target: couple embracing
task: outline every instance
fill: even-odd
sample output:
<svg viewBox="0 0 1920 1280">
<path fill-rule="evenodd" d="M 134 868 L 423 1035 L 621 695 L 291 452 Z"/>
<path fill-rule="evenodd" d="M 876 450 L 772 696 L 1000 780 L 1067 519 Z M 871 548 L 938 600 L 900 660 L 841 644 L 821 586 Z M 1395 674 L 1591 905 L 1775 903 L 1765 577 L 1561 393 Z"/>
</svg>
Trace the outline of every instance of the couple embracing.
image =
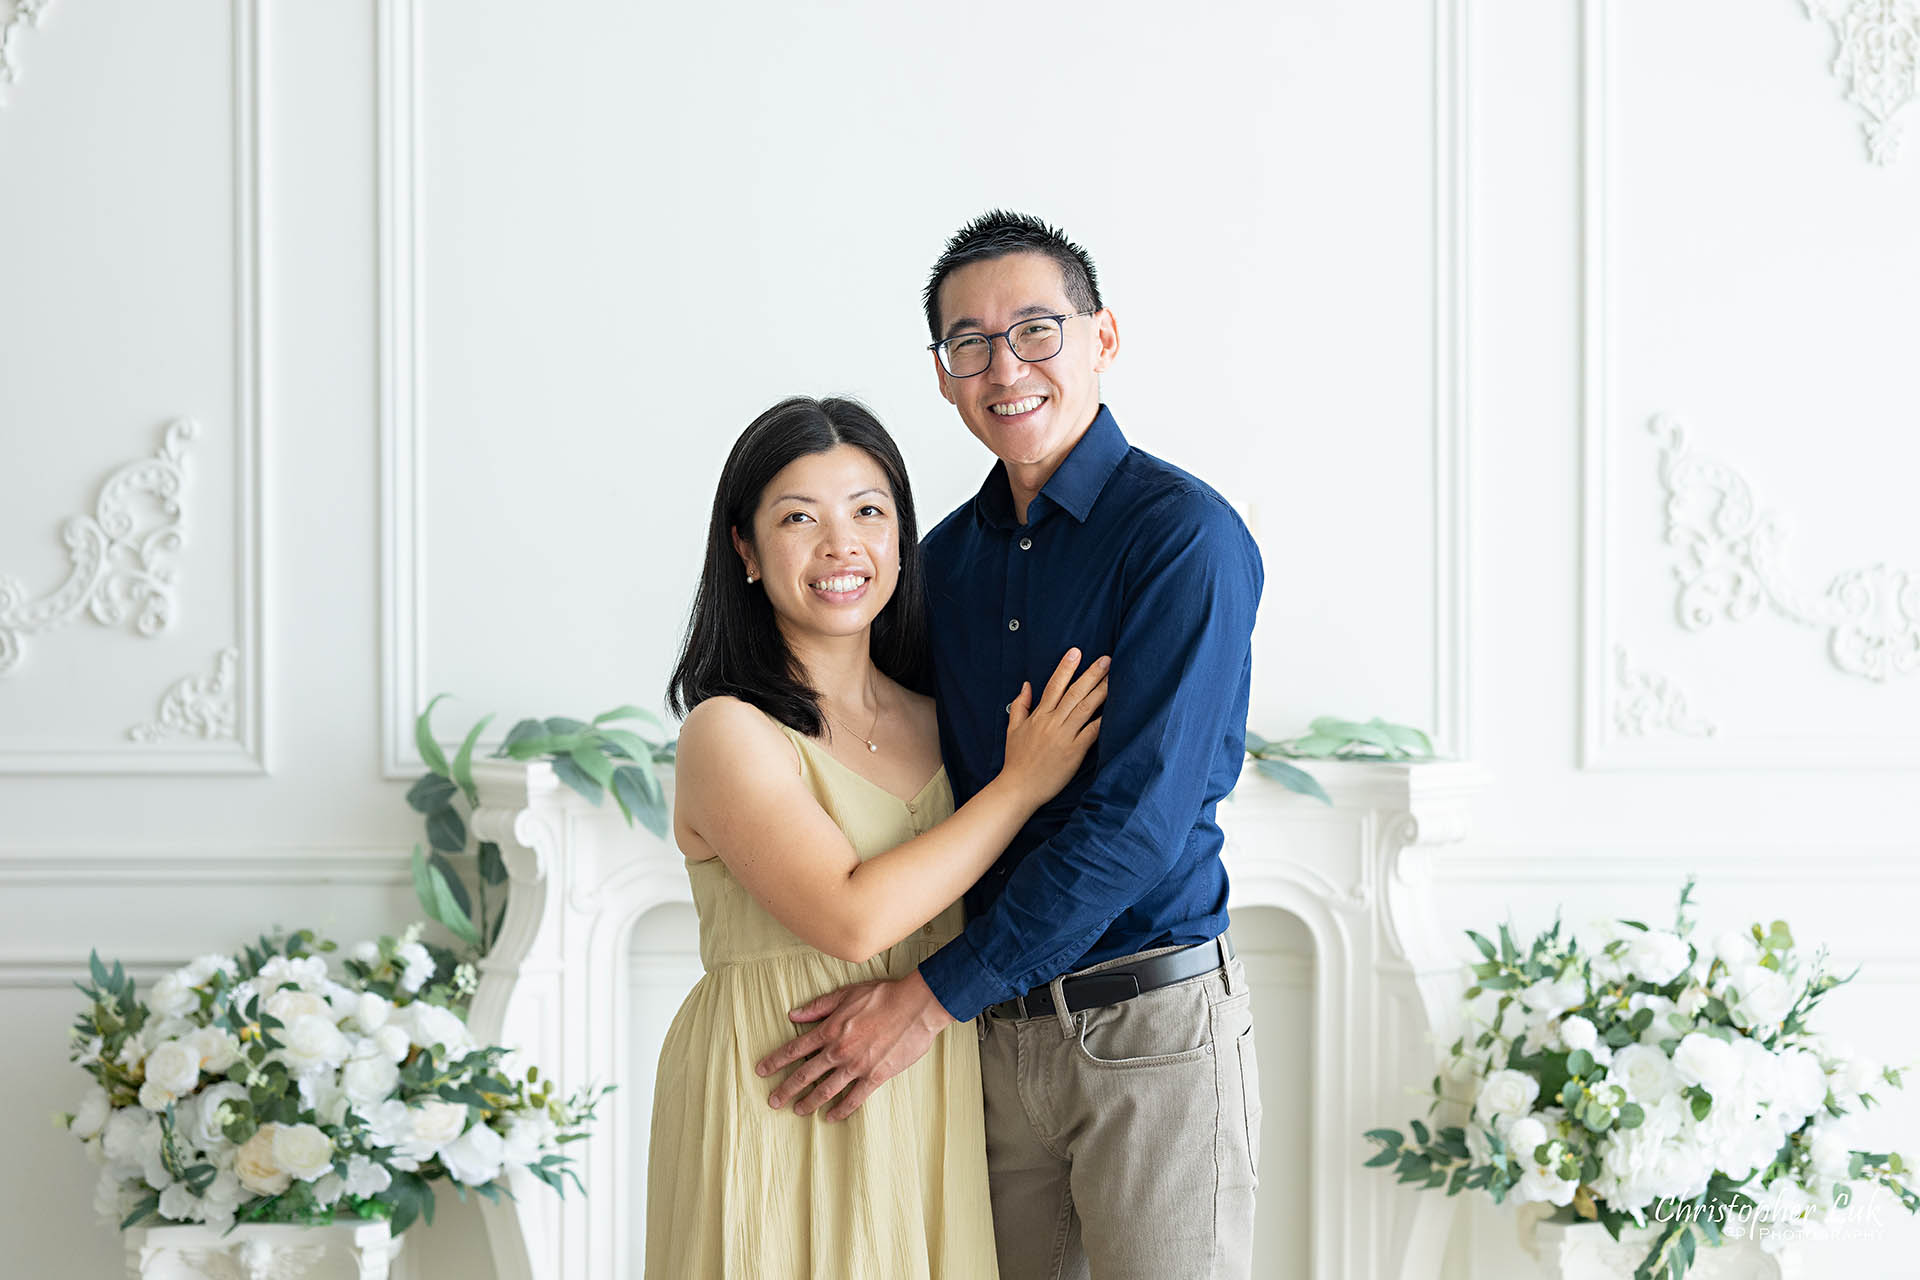
<svg viewBox="0 0 1920 1280">
<path fill-rule="evenodd" d="M 1038 219 L 995 211 L 959 230 L 933 267 L 924 297 L 940 392 L 997 460 L 978 493 L 920 539 L 905 467 L 893 440 L 865 408 L 846 400 L 789 399 L 761 414 L 733 446 L 715 495 L 704 568 L 668 705 L 683 715 L 673 829 L 693 885 L 705 971 L 667 1032 L 656 1081 L 648 1180 L 646 1275 L 653 1280 L 731 1277 L 1167 1280 L 1249 1274 L 1260 1113 L 1247 979 L 1232 952 L 1216 804 L 1234 786 L 1244 754 L 1252 627 L 1264 575 L 1255 542 L 1225 500 L 1196 478 L 1129 445 L 1098 390 L 1120 342 L 1088 254 Z"/>
</svg>

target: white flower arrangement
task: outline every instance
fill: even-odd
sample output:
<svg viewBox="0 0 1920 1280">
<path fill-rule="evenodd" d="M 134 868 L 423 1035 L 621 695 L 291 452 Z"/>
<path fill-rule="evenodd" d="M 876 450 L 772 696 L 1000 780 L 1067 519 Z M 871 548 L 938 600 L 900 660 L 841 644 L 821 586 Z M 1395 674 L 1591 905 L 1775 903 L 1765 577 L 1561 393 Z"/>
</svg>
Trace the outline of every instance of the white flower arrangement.
<svg viewBox="0 0 1920 1280">
<path fill-rule="evenodd" d="M 1704 949 L 1693 941 L 1688 880 L 1670 932 L 1630 920 L 1607 924 L 1598 950 L 1561 936 L 1558 920 L 1523 952 L 1502 924 L 1497 943 L 1468 930 L 1482 957 L 1466 995 L 1466 1033 L 1452 1045 L 1433 1086 L 1431 1113 L 1466 1119 L 1436 1132 L 1412 1120 L 1412 1143 L 1395 1129 L 1376 1129 L 1365 1135 L 1381 1148 L 1366 1164 L 1396 1169 L 1399 1181 L 1429 1188 L 1485 1190 L 1496 1203 L 1550 1203 L 1560 1221 L 1597 1220 L 1617 1240 L 1625 1226 L 1658 1229 L 1635 1280 L 1679 1280 L 1704 1245 L 1749 1232 L 1771 1253 L 1797 1235 L 1816 1235 L 1859 1194 L 1854 1184 L 1883 1187 L 1911 1213 L 1920 1209 L 1900 1153 L 1853 1150 L 1834 1123 L 1856 1108 L 1870 1108 L 1879 1082 L 1902 1088 L 1902 1076 L 1808 1030 L 1808 1019 L 1825 994 L 1853 978 L 1826 973 L 1824 950 L 1803 965 L 1785 921 L 1722 934 Z"/>
<path fill-rule="evenodd" d="M 73 1057 L 94 1079 L 74 1112 L 58 1117 L 100 1166 L 95 1209 L 124 1229 L 148 1218 L 226 1228 L 241 1220 L 325 1224 L 339 1214 L 388 1220 L 396 1235 L 421 1217 L 432 1222 L 436 1179 L 498 1200 L 507 1170 L 520 1166 L 564 1196 L 566 1179 L 581 1184 L 561 1146 L 583 1137 L 608 1086 L 557 1099 L 535 1068 L 517 1066 L 507 1048 L 476 1045 L 463 1016 L 476 984 L 472 966 L 420 942 L 416 925 L 399 938 L 359 943 L 344 958 L 345 982 L 334 980 L 323 954 L 336 948 L 308 931 L 259 940 L 236 955 L 208 955 L 154 981 L 143 1002 L 122 968 L 91 957 L 92 986 L 78 984 L 91 1003 L 72 1030 Z"/>
</svg>

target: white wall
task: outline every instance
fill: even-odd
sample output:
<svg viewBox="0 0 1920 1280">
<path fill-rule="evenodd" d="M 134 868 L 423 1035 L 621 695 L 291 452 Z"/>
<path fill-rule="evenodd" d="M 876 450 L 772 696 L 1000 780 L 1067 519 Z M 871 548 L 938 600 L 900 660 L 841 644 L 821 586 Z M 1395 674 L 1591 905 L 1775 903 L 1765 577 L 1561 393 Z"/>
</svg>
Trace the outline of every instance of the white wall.
<svg viewBox="0 0 1920 1280">
<path fill-rule="evenodd" d="M 1105 393 L 1131 438 L 1210 479 L 1248 511 L 1268 562 L 1251 723 L 1273 737 L 1327 711 L 1419 722 L 1496 772 L 1471 848 L 1443 867 L 1448 925 L 1663 913 L 1685 869 L 1700 869 L 1709 924 L 1783 915 L 1876 979 L 1834 997 L 1833 1022 L 1890 1062 L 1915 1057 L 1916 954 L 1910 935 L 1915 678 L 1864 679 L 1829 657 L 1829 625 L 1794 624 L 1763 601 L 1751 619 L 1680 625 L 1652 416 L 1682 415 L 1695 449 L 1737 471 L 1786 532 L 1779 582 L 1804 614 L 1840 573 L 1920 558 L 1902 497 L 1917 452 L 1911 379 L 1920 155 L 1871 164 L 1824 25 L 1795 0 L 1221 5 L 1067 4 L 951 25 L 926 7 L 282 0 L 59 0 L 9 44 L 17 74 L 0 109 L 0 574 L 38 600 L 69 572 L 59 533 L 122 464 L 153 456 L 166 422 L 191 417 L 170 621 L 152 635 L 85 617 L 27 636 L 0 685 L 0 1007 L 16 1029 L 0 1136 L 42 1176 L 0 1202 L 0 1229 L 38 1273 L 79 1248 L 108 1275 L 115 1246 L 86 1213 L 88 1168 L 45 1120 L 81 1083 L 60 1058 L 71 988 L 91 945 L 154 968 L 282 920 L 358 935 L 404 921 L 411 713 L 444 689 L 443 726 L 659 701 L 696 571 L 710 488 L 732 437 L 764 405 L 789 392 L 860 394 L 902 438 L 928 522 L 974 488 L 987 459 L 934 392 L 916 296 L 928 262 L 961 219 L 1000 203 L 1058 220 L 1094 252 L 1124 343 Z M 211 739 L 130 740 L 174 685 L 232 648 L 231 730 Z M 1456 1275 L 1519 1274 L 1506 1214 L 1462 1213 Z M 1897 1223 L 1885 1239 L 1823 1250 L 1812 1275 L 1874 1274 L 1916 1237 Z M 470 1265 L 473 1221 L 457 1214 L 414 1246 L 444 1267 Z M 1617 722 L 1619 706 L 1664 677 L 1689 711 Z M 1297 1044 L 1305 1010 L 1276 996 L 1262 1044 Z M 1301 1105 L 1269 1074 L 1269 1157 Z M 1884 1114 L 1911 1151 L 1920 1110 L 1902 1101 Z M 675 921 L 635 953 L 670 951 Z M 1298 1198 L 1280 1173 L 1265 1203 Z"/>
</svg>

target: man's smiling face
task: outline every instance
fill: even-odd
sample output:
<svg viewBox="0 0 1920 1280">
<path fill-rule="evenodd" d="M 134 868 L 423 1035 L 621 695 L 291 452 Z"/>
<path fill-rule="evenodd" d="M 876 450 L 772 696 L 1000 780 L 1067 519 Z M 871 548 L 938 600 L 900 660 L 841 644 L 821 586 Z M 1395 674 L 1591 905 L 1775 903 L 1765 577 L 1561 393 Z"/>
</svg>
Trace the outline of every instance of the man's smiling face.
<svg viewBox="0 0 1920 1280">
<path fill-rule="evenodd" d="M 955 378 L 936 363 L 941 393 L 958 411 L 971 432 L 1006 463 L 1016 488 L 1037 476 L 1036 490 L 1067 455 L 1098 412 L 1099 374 L 1110 365 L 1118 343 L 1111 313 L 1104 311 L 1063 321 L 1062 348 L 1052 359 L 1031 363 L 1021 361 L 996 337 L 988 369 L 971 377 Z M 997 333 L 1034 315 L 1071 315 L 1079 309 L 1068 300 L 1061 266 L 1044 254 L 1024 251 L 961 266 L 942 282 L 938 294 L 943 340 L 961 332 Z"/>
</svg>

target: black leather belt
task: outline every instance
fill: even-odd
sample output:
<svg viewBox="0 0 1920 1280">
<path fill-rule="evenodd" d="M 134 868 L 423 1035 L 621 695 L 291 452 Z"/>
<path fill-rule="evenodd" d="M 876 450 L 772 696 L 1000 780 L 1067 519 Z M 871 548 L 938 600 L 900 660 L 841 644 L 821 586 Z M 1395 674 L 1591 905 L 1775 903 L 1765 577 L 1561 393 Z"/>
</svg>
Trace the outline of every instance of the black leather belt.
<svg viewBox="0 0 1920 1280">
<path fill-rule="evenodd" d="M 1154 957 L 1090 974 L 1065 978 L 1061 984 L 1068 1012 L 1107 1006 L 1159 988 L 1206 974 L 1221 968 L 1234 954 L 1229 935 L 1223 933 L 1219 938 Z M 1055 1007 L 1050 985 L 1033 988 L 1022 996 L 988 1007 L 985 1014 L 998 1019 L 1013 1020 L 1054 1014 Z"/>
</svg>

